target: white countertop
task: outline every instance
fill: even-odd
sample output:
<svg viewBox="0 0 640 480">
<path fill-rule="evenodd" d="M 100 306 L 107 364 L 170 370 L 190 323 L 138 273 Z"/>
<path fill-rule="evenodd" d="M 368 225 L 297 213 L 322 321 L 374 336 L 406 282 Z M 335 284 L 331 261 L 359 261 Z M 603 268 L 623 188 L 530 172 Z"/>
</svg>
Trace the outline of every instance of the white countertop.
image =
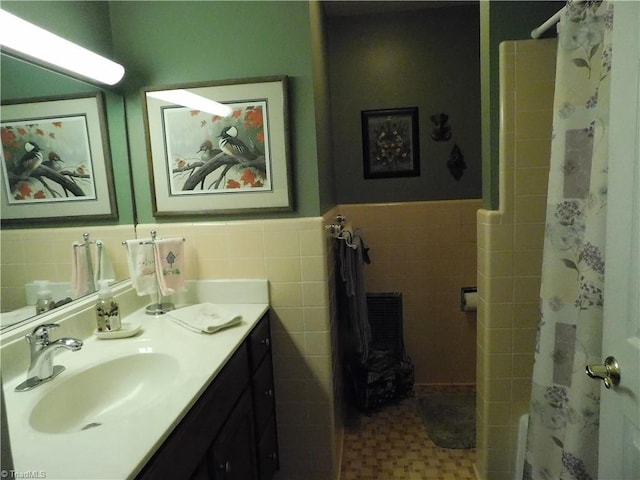
<svg viewBox="0 0 640 480">
<path fill-rule="evenodd" d="M 146 315 L 143 308 L 126 317 L 127 322 L 140 322 L 142 329 L 137 335 L 129 338 L 102 340 L 92 335 L 84 339 L 83 348 L 76 352 L 61 350 L 54 358 L 54 364 L 66 366 L 66 370 L 53 380 L 30 391 L 18 393 L 12 390 L 25 379 L 19 376 L 5 380 L 4 389 L 15 472 L 41 472 L 49 479 L 117 479 L 134 478 L 219 372 L 268 308 L 266 303 L 225 303 L 223 307 L 243 316 L 241 324 L 210 335 L 195 333 L 180 326 L 167 317 Z M 179 373 L 169 381 L 158 398 L 150 398 L 133 409 L 128 405 L 126 414 L 100 426 L 72 433 L 43 433 L 30 426 L 30 415 L 38 401 L 52 389 L 59 388 L 75 374 L 103 362 L 126 355 L 166 352 L 179 361 Z M 69 408 L 73 409 L 73 398 L 69 397 Z"/>
</svg>

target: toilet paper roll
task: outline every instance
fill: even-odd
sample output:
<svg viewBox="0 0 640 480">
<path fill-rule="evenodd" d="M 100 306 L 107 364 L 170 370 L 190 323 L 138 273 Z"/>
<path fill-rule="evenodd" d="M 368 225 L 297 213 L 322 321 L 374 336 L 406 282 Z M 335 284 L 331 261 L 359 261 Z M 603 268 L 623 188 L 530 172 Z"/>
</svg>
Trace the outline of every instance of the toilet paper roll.
<svg viewBox="0 0 640 480">
<path fill-rule="evenodd" d="M 477 297 L 477 292 L 473 291 L 474 292 L 464 292 L 462 300 L 462 311 L 476 311 L 478 302 Z"/>
</svg>

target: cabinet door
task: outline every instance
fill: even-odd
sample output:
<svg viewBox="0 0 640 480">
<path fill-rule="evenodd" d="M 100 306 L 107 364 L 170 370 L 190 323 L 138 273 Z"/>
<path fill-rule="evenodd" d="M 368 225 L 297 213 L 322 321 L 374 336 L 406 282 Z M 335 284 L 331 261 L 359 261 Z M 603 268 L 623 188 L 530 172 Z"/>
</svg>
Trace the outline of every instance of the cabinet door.
<svg viewBox="0 0 640 480">
<path fill-rule="evenodd" d="M 250 365 L 251 371 L 255 371 L 266 354 L 271 352 L 271 346 L 270 323 L 268 313 L 263 317 L 258 324 L 250 334 L 248 339 L 250 354 Z"/>
<path fill-rule="evenodd" d="M 270 419 L 259 441 L 258 452 L 259 480 L 271 480 L 279 466 L 276 425 L 275 420 L 275 414 Z"/>
<path fill-rule="evenodd" d="M 189 480 L 209 480 L 210 478 L 208 470 L 208 465 L 206 461 L 203 461 L 198 467 L 195 473 L 191 476 Z"/>
<path fill-rule="evenodd" d="M 247 388 L 240 398 L 236 406 L 216 438 L 211 448 L 210 454 L 209 473 L 214 480 L 256 480 L 255 440 L 250 392 Z"/>
<path fill-rule="evenodd" d="M 259 438 L 264 429 L 268 420 L 275 409 L 274 398 L 274 383 L 272 370 L 271 357 L 266 357 L 254 375 L 252 381 L 254 400 L 254 410 L 256 429 L 256 434 Z"/>
</svg>

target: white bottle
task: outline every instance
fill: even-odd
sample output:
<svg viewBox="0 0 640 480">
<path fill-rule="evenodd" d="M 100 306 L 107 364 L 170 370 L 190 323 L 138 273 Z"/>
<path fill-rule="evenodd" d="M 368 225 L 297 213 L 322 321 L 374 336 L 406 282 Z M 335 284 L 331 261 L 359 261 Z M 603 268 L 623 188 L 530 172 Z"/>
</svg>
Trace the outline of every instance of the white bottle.
<svg viewBox="0 0 640 480">
<path fill-rule="evenodd" d="M 113 298 L 113 294 L 109 286 L 109 282 L 113 280 L 99 280 L 99 285 L 100 287 L 98 293 L 99 300 L 96 306 L 96 312 L 97 330 L 100 332 L 105 332 L 120 330 L 121 326 L 121 321 L 118 303 Z"/>
<path fill-rule="evenodd" d="M 43 313 L 50 310 L 52 301 L 52 296 L 51 292 L 48 287 L 49 282 L 45 280 L 40 280 L 33 282 L 38 286 L 38 290 L 36 294 L 37 299 L 36 302 L 36 315 Z"/>
</svg>

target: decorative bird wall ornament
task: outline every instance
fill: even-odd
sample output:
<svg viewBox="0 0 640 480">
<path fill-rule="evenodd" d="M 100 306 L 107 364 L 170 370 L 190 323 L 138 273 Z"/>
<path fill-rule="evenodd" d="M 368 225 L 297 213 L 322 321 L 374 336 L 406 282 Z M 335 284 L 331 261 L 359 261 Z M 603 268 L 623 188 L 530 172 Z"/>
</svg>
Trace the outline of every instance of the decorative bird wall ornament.
<svg viewBox="0 0 640 480">
<path fill-rule="evenodd" d="M 435 127 L 432 129 L 431 138 L 435 141 L 447 141 L 452 137 L 451 127 L 447 123 L 449 117 L 444 113 L 436 115 L 432 115 L 430 118 Z"/>
<path fill-rule="evenodd" d="M 27 177 L 43 163 L 43 153 L 39 146 L 33 142 L 26 142 L 24 148 L 26 152 L 21 158 L 13 170 L 14 174 L 20 177 Z"/>
</svg>

